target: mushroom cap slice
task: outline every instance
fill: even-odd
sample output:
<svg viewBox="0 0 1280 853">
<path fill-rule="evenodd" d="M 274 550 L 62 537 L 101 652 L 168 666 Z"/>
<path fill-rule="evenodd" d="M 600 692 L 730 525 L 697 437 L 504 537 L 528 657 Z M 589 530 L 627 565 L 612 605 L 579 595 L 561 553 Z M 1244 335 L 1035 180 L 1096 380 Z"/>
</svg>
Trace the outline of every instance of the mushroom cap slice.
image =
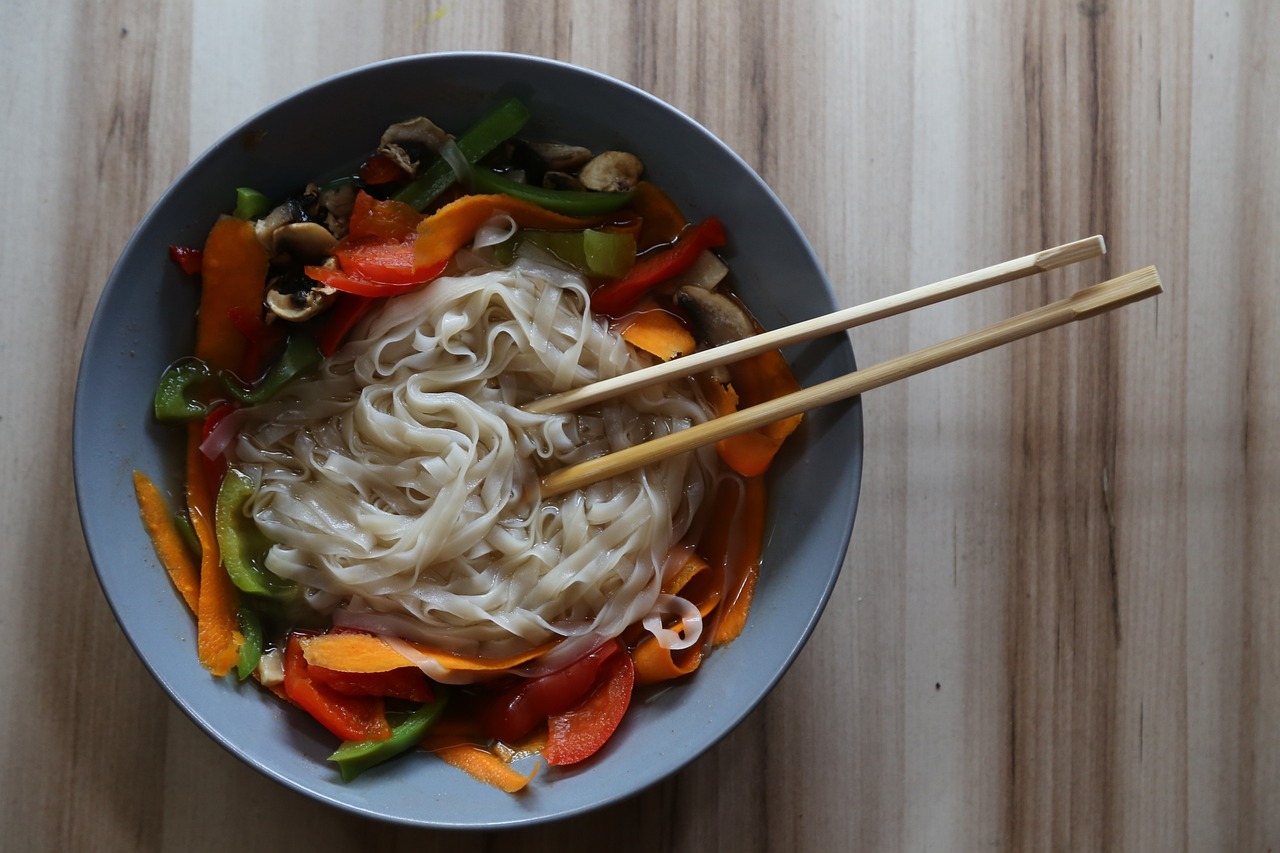
<svg viewBox="0 0 1280 853">
<path fill-rule="evenodd" d="M 272 280 L 267 289 L 265 302 L 272 313 L 284 320 L 292 322 L 301 322 L 315 316 L 327 308 L 336 299 L 337 291 L 333 288 L 314 281 L 299 273 L 279 276 Z"/>
<path fill-rule="evenodd" d="M 730 296 L 694 285 L 686 285 L 679 288 L 674 295 L 675 303 L 687 313 L 694 325 L 700 339 L 712 346 L 716 346 L 752 336 L 758 332 L 754 322 L 743 306 Z"/>
<path fill-rule="evenodd" d="M 331 232 L 321 223 L 303 221 L 286 224 L 275 229 L 272 235 L 272 250 L 273 260 L 289 260 L 302 265 L 323 263 L 332 253 L 337 241 Z"/>
<path fill-rule="evenodd" d="M 590 190 L 608 192 L 624 192 L 632 190 L 639 183 L 644 171 L 643 162 L 633 154 L 620 151 L 605 151 L 595 157 L 581 168 L 579 178 L 584 186 Z"/>
</svg>

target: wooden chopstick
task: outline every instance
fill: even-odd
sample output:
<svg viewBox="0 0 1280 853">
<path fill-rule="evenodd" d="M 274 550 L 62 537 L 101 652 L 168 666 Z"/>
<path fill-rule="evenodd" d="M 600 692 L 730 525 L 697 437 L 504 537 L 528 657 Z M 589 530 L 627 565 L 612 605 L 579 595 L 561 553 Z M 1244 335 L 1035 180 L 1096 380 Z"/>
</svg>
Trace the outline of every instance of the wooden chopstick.
<svg viewBox="0 0 1280 853">
<path fill-rule="evenodd" d="M 650 441 L 555 471 L 541 480 L 541 496 L 552 497 L 643 466 L 675 454 L 682 453 L 863 392 L 1074 321 L 1091 317 L 1160 293 L 1163 288 L 1154 265 L 1080 290 L 1065 299 L 1036 308 L 981 329 L 877 364 L 819 384 Z"/>
<path fill-rule="evenodd" d="M 1102 236 L 1092 236 L 846 309 L 685 356 L 578 388 L 534 400 L 522 408 L 537 415 L 570 411 L 633 390 L 677 378 L 689 376 L 761 353 L 847 329 L 999 284 L 1096 257 L 1106 252 Z"/>
</svg>

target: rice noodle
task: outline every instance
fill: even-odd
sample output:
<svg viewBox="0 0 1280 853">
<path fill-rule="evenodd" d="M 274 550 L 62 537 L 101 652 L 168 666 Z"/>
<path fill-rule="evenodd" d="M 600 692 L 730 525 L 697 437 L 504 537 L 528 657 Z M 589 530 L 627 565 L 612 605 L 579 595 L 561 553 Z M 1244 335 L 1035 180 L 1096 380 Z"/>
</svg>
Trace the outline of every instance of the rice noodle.
<svg viewBox="0 0 1280 853">
<path fill-rule="evenodd" d="M 715 450 L 684 454 L 559 498 L 544 501 L 537 490 L 541 473 L 702 422 L 710 415 L 689 382 L 641 391 L 575 414 L 533 415 L 518 407 L 537 397 L 637 368 L 636 357 L 622 339 L 586 310 L 587 288 L 579 276 L 557 267 L 522 258 L 512 267 L 440 279 L 418 292 L 389 300 L 359 326 L 346 346 L 278 399 L 245 412 L 228 457 L 260 483 L 249 512 L 273 544 L 265 562 L 270 571 L 303 584 L 312 607 L 328 612 L 343 604 L 335 619 L 467 655 L 509 655 L 559 637 L 579 638 L 566 646 L 585 649 L 655 612 L 667 553 L 687 532 L 706 491 Z"/>
</svg>

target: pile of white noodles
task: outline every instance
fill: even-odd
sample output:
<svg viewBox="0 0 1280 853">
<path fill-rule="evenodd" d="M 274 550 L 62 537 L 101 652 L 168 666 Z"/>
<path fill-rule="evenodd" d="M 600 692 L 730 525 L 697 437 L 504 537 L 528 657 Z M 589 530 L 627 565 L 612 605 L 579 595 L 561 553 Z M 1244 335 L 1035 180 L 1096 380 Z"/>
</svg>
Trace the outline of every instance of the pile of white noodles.
<svg viewBox="0 0 1280 853">
<path fill-rule="evenodd" d="M 462 653 L 496 655 L 515 653 L 560 637 L 578 638 L 569 645 L 579 647 L 616 634 L 671 602 L 659 600 L 664 560 L 686 531 L 708 487 L 711 453 L 685 454 L 560 498 L 541 500 L 537 481 L 544 472 L 698 423 L 709 415 L 687 382 L 642 391 L 586 411 L 565 415 L 530 415 L 517 407 L 537 397 L 639 367 L 626 342 L 586 311 L 587 289 L 578 275 L 522 258 L 514 267 L 443 278 L 416 293 L 388 300 L 316 374 L 290 386 L 281 398 L 245 413 L 240 434 L 227 452 L 233 463 L 261 483 L 249 511 L 272 545 L 265 564 L 273 573 L 300 582 L 311 605 L 340 621 Z"/>
</svg>

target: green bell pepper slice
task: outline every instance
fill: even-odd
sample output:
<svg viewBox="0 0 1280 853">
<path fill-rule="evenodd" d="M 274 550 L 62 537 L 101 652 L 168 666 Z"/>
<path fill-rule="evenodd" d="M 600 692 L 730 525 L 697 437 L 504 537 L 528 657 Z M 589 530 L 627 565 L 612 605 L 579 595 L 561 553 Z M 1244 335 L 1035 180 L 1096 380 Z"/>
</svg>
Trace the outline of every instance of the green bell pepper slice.
<svg viewBox="0 0 1280 853">
<path fill-rule="evenodd" d="M 456 139 L 456 144 L 468 163 L 473 165 L 521 130 L 530 117 L 528 109 L 517 99 L 507 99 L 489 112 Z M 394 199 L 409 204 L 421 212 L 457 181 L 457 177 L 449 163 L 441 158 L 395 194 Z"/>
<path fill-rule="evenodd" d="M 271 210 L 271 202 L 264 194 L 254 189 L 246 187 L 237 187 L 236 192 L 237 202 L 233 212 L 234 217 L 246 220 L 259 219 Z"/>
<path fill-rule="evenodd" d="M 548 210 L 565 215 L 586 218 L 601 216 L 614 212 L 627 204 L 632 198 L 633 192 L 609 192 L 582 190 L 554 190 L 522 183 L 485 168 L 479 168 L 472 171 L 473 189 L 477 192 L 503 194 L 536 204 Z"/>
<path fill-rule="evenodd" d="M 283 579 L 270 572 L 264 565 L 265 556 L 272 543 L 261 532 L 245 512 L 246 506 L 256 491 L 256 486 L 251 477 L 231 467 L 227 472 L 218 491 L 215 506 L 215 532 L 223 564 L 233 584 L 241 591 L 250 594 L 279 599 L 292 597 L 297 587 L 293 581 Z"/>
<path fill-rule="evenodd" d="M 264 648 L 264 635 L 260 617 L 255 610 L 242 604 L 238 613 L 238 621 L 243 640 L 239 650 L 239 656 L 237 664 L 237 674 L 240 681 L 246 680 L 258 667 Z"/>
<path fill-rule="evenodd" d="M 513 256 L 519 245 L 533 245 L 553 255 L 560 260 L 588 276 L 602 278 L 617 278 L 626 273 L 634 264 L 636 256 L 636 243 L 634 235 L 628 233 L 603 231 L 592 229 L 577 231 L 556 231 L 527 229 L 521 231 L 509 241 L 512 245 L 509 252 Z"/>
<path fill-rule="evenodd" d="M 378 741 L 346 741 L 327 759 L 337 763 L 344 783 L 351 781 L 364 771 L 420 744 L 427 732 L 444 711 L 449 696 L 440 685 L 432 685 L 436 692 L 435 700 L 419 707 L 402 722 L 392 728 L 392 733 L 389 738 Z"/>
<path fill-rule="evenodd" d="M 247 389 L 229 372 L 213 370 L 199 358 L 187 357 L 174 362 L 162 375 L 154 396 L 153 406 L 156 418 L 164 422 L 183 422 L 207 416 L 213 405 L 197 398 L 204 393 L 220 394 L 245 405 L 254 405 L 267 401 L 296 377 L 311 370 L 322 361 L 323 356 L 316 344 L 307 335 L 297 334 L 291 336 L 281 357 L 254 387 Z M 211 392 L 210 385 L 217 383 Z"/>
</svg>

